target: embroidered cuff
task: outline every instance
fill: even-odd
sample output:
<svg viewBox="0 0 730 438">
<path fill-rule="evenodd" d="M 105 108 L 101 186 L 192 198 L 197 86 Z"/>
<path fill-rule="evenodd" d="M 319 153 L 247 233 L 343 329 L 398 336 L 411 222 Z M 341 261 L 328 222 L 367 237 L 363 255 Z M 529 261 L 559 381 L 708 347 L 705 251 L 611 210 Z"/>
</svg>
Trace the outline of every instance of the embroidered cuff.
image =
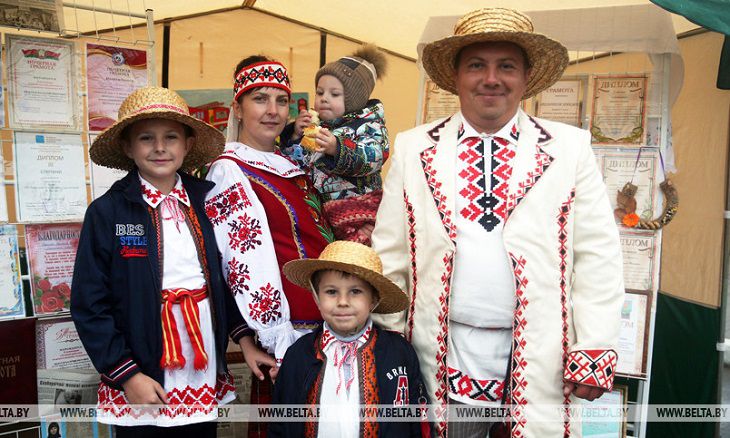
<svg viewBox="0 0 730 438">
<path fill-rule="evenodd" d="M 255 336 L 255 331 L 248 326 L 244 321 L 243 323 L 232 329 L 230 333 L 231 338 L 235 343 L 239 343 L 240 339 L 246 336 Z"/>
<path fill-rule="evenodd" d="M 123 360 L 111 369 L 111 371 L 107 373 L 102 373 L 100 376 L 102 381 L 111 387 L 117 389 L 121 389 L 121 385 L 134 375 L 140 371 L 138 365 L 130 358 Z"/>
<path fill-rule="evenodd" d="M 304 335 L 303 333 L 296 331 L 289 320 L 279 325 L 258 331 L 257 333 L 261 344 L 269 353 L 273 354 L 278 363 L 282 360 L 287 349 L 299 338 Z"/>
<path fill-rule="evenodd" d="M 613 387 L 613 383 L 617 362 L 617 353 L 613 350 L 578 350 L 570 353 L 567 359 L 564 372 L 564 379 L 573 382 L 603 388 L 610 391 Z"/>
</svg>

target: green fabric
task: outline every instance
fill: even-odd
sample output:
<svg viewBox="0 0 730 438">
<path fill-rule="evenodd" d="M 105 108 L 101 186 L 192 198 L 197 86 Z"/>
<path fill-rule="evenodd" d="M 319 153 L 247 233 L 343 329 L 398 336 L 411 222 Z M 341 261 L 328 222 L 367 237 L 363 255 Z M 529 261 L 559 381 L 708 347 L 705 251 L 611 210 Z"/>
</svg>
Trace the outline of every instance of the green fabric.
<svg viewBox="0 0 730 438">
<path fill-rule="evenodd" d="M 719 65 L 717 81 L 717 88 L 722 89 L 730 89 L 730 43 L 727 36 L 730 35 L 730 0 L 651 0 L 651 2 L 669 11 L 683 16 L 692 22 L 698 25 L 725 35 L 725 39 Z"/>
<path fill-rule="evenodd" d="M 650 391 L 650 404 L 718 404 L 720 396 L 717 390 L 720 353 L 715 350 L 720 326 L 721 311 L 690 303 L 660 293 L 658 294 Z M 649 422 L 647 426 L 647 438 L 688 437 L 699 438 L 706 437 L 714 437 L 715 424 L 710 422 L 693 423 L 687 422 Z"/>
</svg>

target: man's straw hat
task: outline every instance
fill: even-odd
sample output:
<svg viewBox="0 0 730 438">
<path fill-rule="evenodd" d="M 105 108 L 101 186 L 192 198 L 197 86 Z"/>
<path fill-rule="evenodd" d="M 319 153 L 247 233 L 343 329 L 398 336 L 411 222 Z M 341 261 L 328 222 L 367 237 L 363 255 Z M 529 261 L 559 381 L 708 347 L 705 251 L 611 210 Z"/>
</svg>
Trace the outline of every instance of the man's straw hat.
<svg viewBox="0 0 730 438">
<path fill-rule="evenodd" d="M 125 170 L 131 170 L 134 166 L 134 161 L 125 155 L 120 137 L 125 127 L 136 121 L 144 119 L 161 118 L 176 121 L 188 126 L 194 131 L 195 142 L 183 161 L 182 170 L 188 170 L 196 168 L 215 159 L 223 151 L 225 139 L 222 133 L 208 124 L 190 116 L 188 106 L 183 98 L 173 91 L 159 87 L 145 87 L 135 91 L 126 98 L 121 105 L 118 114 L 118 121 L 100 134 L 94 141 L 90 149 L 90 159 L 96 163 L 103 166 Z"/>
<path fill-rule="evenodd" d="M 408 299 L 405 293 L 389 279 L 382 275 L 382 263 L 376 252 L 369 247 L 356 242 L 346 241 L 336 241 L 328 245 L 321 253 L 318 259 L 302 259 L 290 261 L 284 265 L 283 271 L 287 278 L 293 283 L 307 289 L 311 288 L 310 278 L 316 271 L 325 270 L 332 270 L 343 271 L 357 276 L 366 281 L 378 291 L 380 302 L 372 313 L 394 313 L 405 309 L 408 304 Z"/>
<path fill-rule="evenodd" d="M 533 25 L 529 17 L 515 10 L 500 8 L 487 8 L 471 12 L 463 16 L 457 23 L 454 30 L 454 35 L 428 44 L 424 48 L 422 58 L 423 65 L 430 78 L 441 88 L 457 95 L 455 83 L 456 73 L 454 65 L 457 55 L 461 49 L 472 44 L 486 42 L 511 42 L 525 49 L 532 70 L 523 99 L 531 97 L 555 83 L 562 75 L 569 61 L 567 49 L 560 43 L 534 31 Z"/>
</svg>

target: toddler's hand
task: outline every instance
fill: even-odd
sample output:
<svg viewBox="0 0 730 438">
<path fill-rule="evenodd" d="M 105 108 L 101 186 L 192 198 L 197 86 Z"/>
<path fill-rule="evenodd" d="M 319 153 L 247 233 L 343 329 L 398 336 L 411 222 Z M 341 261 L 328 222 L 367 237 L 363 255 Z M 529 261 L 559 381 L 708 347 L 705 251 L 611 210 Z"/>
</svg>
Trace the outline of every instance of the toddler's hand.
<svg viewBox="0 0 730 438">
<path fill-rule="evenodd" d="M 335 156 L 337 153 L 338 142 L 336 137 L 326 128 L 322 128 L 317 134 L 316 139 L 316 144 L 320 148 L 318 151 L 331 156 Z"/>
<path fill-rule="evenodd" d="M 245 336 L 239 340 L 239 344 L 243 353 L 245 361 L 256 377 L 260 380 L 264 380 L 264 375 L 260 368 L 260 365 L 266 365 L 273 368 L 276 367 L 276 363 L 275 359 L 257 346 L 254 342 L 253 337 L 249 336 Z"/>
<path fill-rule="evenodd" d="M 300 138 L 303 136 L 303 132 L 304 128 L 305 128 L 311 124 L 312 118 L 311 114 L 305 110 L 306 111 L 301 111 L 295 120 L 295 130 L 294 134 L 295 138 Z"/>
<path fill-rule="evenodd" d="M 122 384 L 126 397 L 130 404 L 167 404 L 167 399 L 166 394 L 163 387 L 156 381 L 150 377 L 140 372 L 135 375 Z"/>
</svg>

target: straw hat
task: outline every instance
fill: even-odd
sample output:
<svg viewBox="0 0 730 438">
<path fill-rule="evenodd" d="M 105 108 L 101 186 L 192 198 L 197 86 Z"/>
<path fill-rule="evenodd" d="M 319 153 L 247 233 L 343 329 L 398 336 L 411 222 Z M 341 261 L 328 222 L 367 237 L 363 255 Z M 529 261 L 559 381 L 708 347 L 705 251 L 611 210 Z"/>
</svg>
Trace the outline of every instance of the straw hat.
<svg viewBox="0 0 730 438">
<path fill-rule="evenodd" d="M 457 23 L 454 30 L 454 35 L 428 44 L 423 48 L 422 63 L 429 76 L 439 87 L 457 95 L 455 83 L 456 73 L 454 66 L 455 59 L 461 49 L 472 44 L 484 42 L 511 42 L 520 46 L 525 50 L 532 69 L 523 99 L 531 97 L 555 83 L 562 75 L 569 61 L 567 50 L 562 44 L 541 34 L 535 33 L 532 22 L 529 17 L 515 10 L 502 8 L 487 8 L 471 12 L 463 16 Z"/>
<path fill-rule="evenodd" d="M 293 283 L 307 289 L 311 288 L 310 278 L 316 271 L 325 270 L 334 270 L 343 271 L 357 276 L 372 285 L 379 292 L 380 302 L 372 313 L 394 313 L 405 309 L 408 304 L 408 299 L 405 293 L 395 284 L 382 274 L 382 263 L 376 252 L 369 247 L 362 244 L 350 241 L 336 241 L 328 245 L 321 253 L 318 259 L 302 259 L 290 261 L 284 265 L 283 271 L 287 278 Z"/>
<path fill-rule="evenodd" d="M 176 121 L 188 126 L 194 131 L 195 142 L 183 161 L 182 169 L 187 170 L 196 168 L 215 159 L 223 151 L 225 139 L 222 133 L 208 124 L 190 116 L 188 106 L 183 98 L 173 91 L 159 87 L 145 87 L 135 91 L 126 98 L 121 105 L 118 114 L 118 121 L 100 134 L 94 141 L 90 148 L 90 159 L 99 165 L 124 170 L 131 170 L 134 166 L 134 161 L 124 153 L 120 136 L 124 128 L 136 121 L 144 119 L 161 118 Z"/>
</svg>

